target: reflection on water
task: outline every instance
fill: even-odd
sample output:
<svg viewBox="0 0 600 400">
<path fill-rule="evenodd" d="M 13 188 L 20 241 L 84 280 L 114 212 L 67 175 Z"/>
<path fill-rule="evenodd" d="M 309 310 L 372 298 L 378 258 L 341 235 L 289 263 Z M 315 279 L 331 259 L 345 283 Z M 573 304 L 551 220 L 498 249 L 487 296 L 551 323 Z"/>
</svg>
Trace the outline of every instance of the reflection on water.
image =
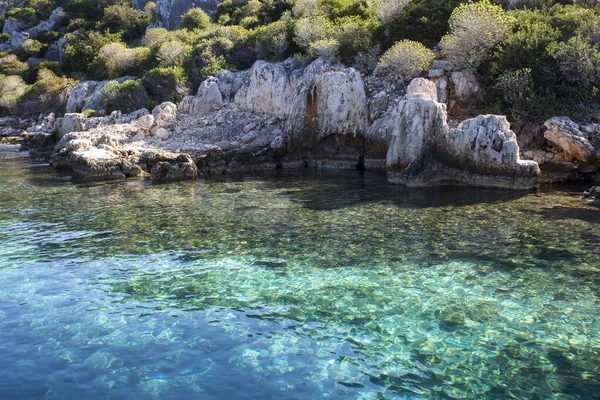
<svg viewBox="0 0 600 400">
<path fill-rule="evenodd" d="M 412 190 L 387 185 L 383 175 L 348 172 L 324 173 L 283 171 L 256 177 L 215 177 L 198 182 L 156 185 L 143 181 L 98 183 L 74 182 L 42 165 L 31 165 L 23 154 L 0 149 L 0 366 L 0 394 L 3 398 L 200 399 L 364 399 L 447 398 L 594 399 L 600 394 L 599 211 L 581 205 L 579 188 L 546 188 L 536 193 L 460 188 Z"/>
</svg>

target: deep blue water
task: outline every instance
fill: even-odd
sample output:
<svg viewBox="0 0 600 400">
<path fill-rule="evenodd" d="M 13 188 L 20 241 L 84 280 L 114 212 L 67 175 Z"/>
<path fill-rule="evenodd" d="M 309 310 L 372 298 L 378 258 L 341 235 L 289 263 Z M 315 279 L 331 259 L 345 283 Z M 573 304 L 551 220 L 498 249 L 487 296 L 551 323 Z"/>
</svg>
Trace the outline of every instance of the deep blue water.
<svg viewBox="0 0 600 400">
<path fill-rule="evenodd" d="M 195 182 L 153 185 L 146 181 L 95 183 L 77 182 L 9 148 L 1 148 L 0 159 L 0 399 L 463 399 L 598 399 L 600 392 L 600 211 L 586 206 L 579 198 L 582 187 L 546 187 L 532 193 L 462 188 L 410 190 L 386 184 L 384 175 L 353 172 L 282 171 L 261 176 L 205 178 Z"/>
</svg>

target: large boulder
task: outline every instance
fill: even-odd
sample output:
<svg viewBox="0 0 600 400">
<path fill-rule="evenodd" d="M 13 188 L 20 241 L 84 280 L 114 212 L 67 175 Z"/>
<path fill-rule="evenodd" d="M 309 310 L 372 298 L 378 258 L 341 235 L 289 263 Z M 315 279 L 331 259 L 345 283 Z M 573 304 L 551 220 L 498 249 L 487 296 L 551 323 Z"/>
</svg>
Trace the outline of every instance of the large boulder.
<svg viewBox="0 0 600 400">
<path fill-rule="evenodd" d="M 293 97 L 294 91 L 287 71 L 282 63 L 269 63 L 265 61 L 256 61 L 250 70 L 247 79 L 235 96 L 235 102 L 245 109 L 257 112 L 283 116 L 286 114 L 289 104 Z"/>
<path fill-rule="evenodd" d="M 480 100 L 483 93 L 483 91 L 476 74 L 474 70 L 466 70 L 462 71 L 455 71 L 451 73 L 451 81 L 453 85 L 453 91 L 454 97 L 458 102 L 469 104 Z"/>
<path fill-rule="evenodd" d="M 553 117 L 544 123 L 546 129 L 544 136 L 546 139 L 557 146 L 566 153 L 570 154 L 578 160 L 585 163 L 593 162 L 597 159 L 593 145 L 587 140 L 585 136 L 580 130 L 578 125 L 567 117 Z"/>
<path fill-rule="evenodd" d="M 220 110 L 223 106 L 223 98 L 217 82 L 217 78 L 210 77 L 200 85 L 198 92 L 195 96 L 188 96 L 178 105 L 177 110 L 184 113 L 195 115 L 204 114 Z"/>
<path fill-rule="evenodd" d="M 429 80 L 422 78 L 416 78 L 411 81 L 407 88 L 407 95 L 418 93 L 423 95 L 424 98 L 436 102 L 438 101 L 438 97 L 437 88 L 435 83 Z"/>
<path fill-rule="evenodd" d="M 174 103 L 170 102 L 164 102 L 152 109 L 152 114 L 154 118 L 155 125 L 159 127 L 175 121 L 177 116 L 177 107 Z"/>
<path fill-rule="evenodd" d="M 57 62 L 62 63 L 63 57 L 64 52 L 63 51 L 65 45 L 67 41 L 66 37 L 62 37 L 50 45 L 44 57 L 49 61 Z"/>
<path fill-rule="evenodd" d="M 58 120 L 57 125 L 57 131 L 58 139 L 62 138 L 66 134 L 72 132 L 81 132 L 86 130 L 86 120 L 88 119 L 84 114 L 76 113 L 68 113 Z"/>
<path fill-rule="evenodd" d="M 239 72 L 233 72 L 225 70 L 220 70 L 216 74 L 217 83 L 223 99 L 226 102 L 232 101 L 237 93 L 241 88 L 247 78 L 247 71 Z"/>
</svg>

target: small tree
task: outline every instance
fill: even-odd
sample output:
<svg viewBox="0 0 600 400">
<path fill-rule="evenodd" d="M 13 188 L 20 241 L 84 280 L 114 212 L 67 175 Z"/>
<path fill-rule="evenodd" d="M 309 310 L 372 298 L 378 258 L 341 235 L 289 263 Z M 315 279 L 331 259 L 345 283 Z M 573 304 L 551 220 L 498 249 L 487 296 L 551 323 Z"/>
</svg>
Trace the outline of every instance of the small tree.
<svg viewBox="0 0 600 400">
<path fill-rule="evenodd" d="M 404 9 L 412 0 L 369 0 L 368 3 L 369 7 L 380 21 L 384 23 L 389 23 L 401 14 Z"/>
<path fill-rule="evenodd" d="M 442 51 L 446 58 L 451 61 L 456 69 L 477 68 L 488 56 L 490 49 L 505 39 L 510 32 L 513 20 L 507 16 L 501 7 L 492 4 L 487 0 L 479 2 L 462 4 L 453 11 L 449 21 L 450 32 L 442 40 Z"/>
<path fill-rule="evenodd" d="M 184 14 L 181 18 L 181 27 L 188 30 L 192 30 L 197 29 L 204 30 L 210 27 L 211 22 L 209 17 L 202 9 L 198 8 L 192 8 Z"/>
<path fill-rule="evenodd" d="M 383 74 L 392 76 L 397 79 L 404 80 L 408 80 L 419 76 L 419 74 L 430 67 L 435 57 L 434 53 L 419 42 L 408 40 L 404 40 L 397 43 L 382 55 L 377 67 L 377 71 Z"/>
<path fill-rule="evenodd" d="M 185 45 L 178 41 L 170 41 L 162 44 L 159 49 L 157 53 L 157 58 L 159 62 L 159 66 L 162 67 L 180 66 L 183 62 L 187 54 L 191 49 L 191 47 Z"/>
</svg>

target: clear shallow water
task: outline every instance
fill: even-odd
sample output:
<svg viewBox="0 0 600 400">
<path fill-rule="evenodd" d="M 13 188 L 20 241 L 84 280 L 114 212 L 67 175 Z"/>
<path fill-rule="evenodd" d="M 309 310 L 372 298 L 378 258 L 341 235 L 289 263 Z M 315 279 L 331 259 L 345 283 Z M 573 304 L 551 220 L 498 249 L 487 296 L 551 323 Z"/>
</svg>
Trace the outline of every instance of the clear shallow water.
<svg viewBox="0 0 600 400">
<path fill-rule="evenodd" d="M 182 399 L 420 399 L 441 398 L 596 399 L 600 391 L 600 211 L 583 206 L 579 198 L 582 188 L 547 188 L 537 193 L 451 188 L 411 190 L 386 185 L 384 177 L 378 174 L 286 172 L 259 177 L 229 178 L 155 186 L 146 182 L 76 183 L 42 165 L 34 165 L 22 154 L 0 149 L 0 398 L 37 399 Z"/>
</svg>

